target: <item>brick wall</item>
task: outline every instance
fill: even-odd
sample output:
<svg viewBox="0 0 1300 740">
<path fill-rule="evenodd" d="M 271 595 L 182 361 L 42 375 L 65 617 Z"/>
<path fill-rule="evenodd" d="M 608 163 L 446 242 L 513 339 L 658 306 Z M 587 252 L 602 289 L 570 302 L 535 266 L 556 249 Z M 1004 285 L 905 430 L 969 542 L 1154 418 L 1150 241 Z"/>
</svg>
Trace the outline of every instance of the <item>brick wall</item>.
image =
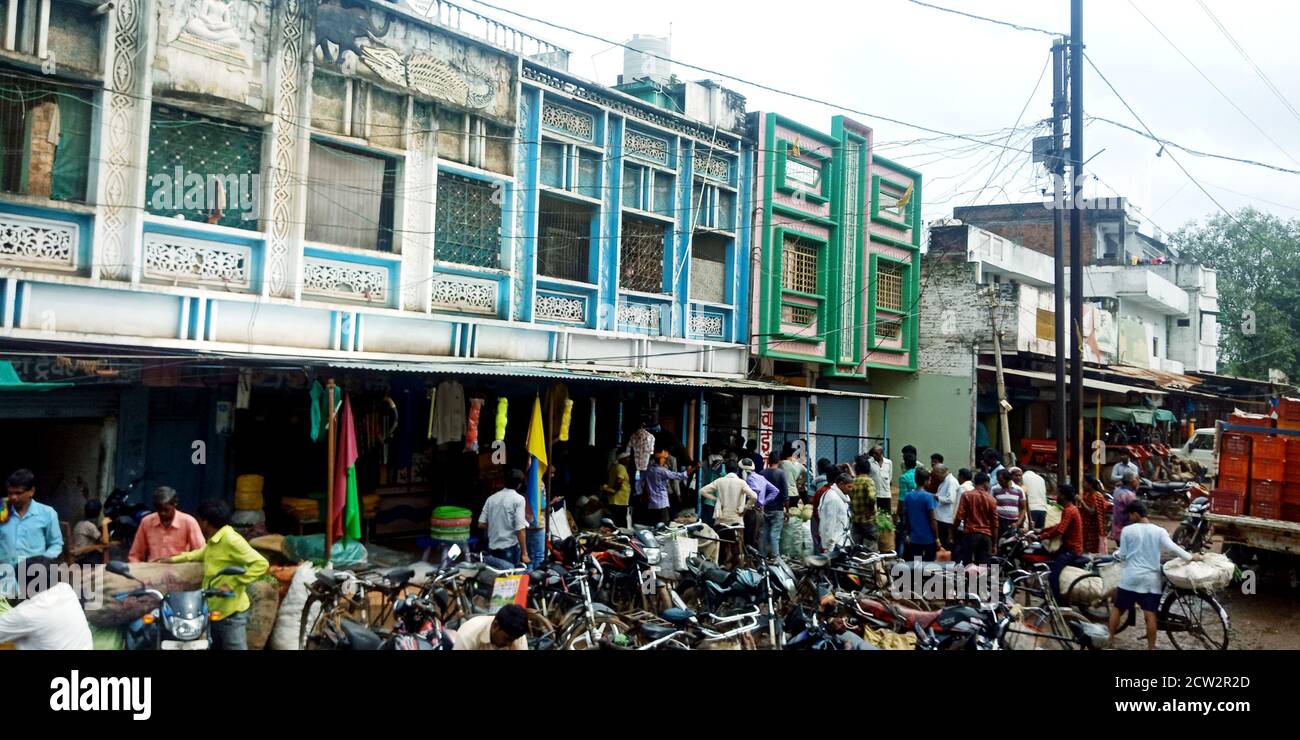
<svg viewBox="0 0 1300 740">
<path fill-rule="evenodd" d="M 953 211 L 954 218 L 1004 237 L 1043 254 L 1052 256 L 1054 252 L 1054 227 L 1053 212 L 1040 203 L 991 206 L 957 207 Z M 1084 264 L 1095 264 L 1097 254 L 1095 225 L 1102 221 L 1112 221 L 1122 217 L 1122 212 L 1113 210 L 1085 211 L 1084 226 L 1082 236 Z M 1071 250 L 1069 227 L 1069 215 L 1067 210 L 1064 226 L 1064 252 L 1066 261 L 1070 260 Z"/>
<path fill-rule="evenodd" d="M 918 371 L 923 373 L 969 377 L 974 371 L 972 348 L 977 345 L 991 352 L 993 329 L 986 287 L 976 284 L 975 264 L 967 262 L 963 253 L 928 254 L 922 259 Z M 1004 353 L 1015 353 L 1019 312 L 1019 286 L 1011 283 L 996 284 L 998 309 L 997 321 L 1004 338 Z"/>
</svg>

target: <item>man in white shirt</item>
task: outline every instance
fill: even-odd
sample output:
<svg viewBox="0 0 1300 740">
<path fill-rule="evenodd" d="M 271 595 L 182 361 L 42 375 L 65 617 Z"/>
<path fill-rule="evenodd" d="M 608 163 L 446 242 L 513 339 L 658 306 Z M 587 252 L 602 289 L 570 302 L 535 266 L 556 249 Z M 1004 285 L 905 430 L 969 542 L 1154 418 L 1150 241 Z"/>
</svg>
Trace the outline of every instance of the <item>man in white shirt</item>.
<svg viewBox="0 0 1300 740">
<path fill-rule="evenodd" d="M 491 496 L 486 500 L 478 522 L 479 529 L 487 531 L 488 540 L 487 547 L 489 554 L 516 565 L 530 563 L 526 541 L 527 522 L 525 498 L 521 493 L 526 481 L 523 471 L 512 469 L 507 476 L 506 487 Z"/>
<path fill-rule="evenodd" d="M 892 460 L 884 456 L 883 449 L 880 445 L 876 445 L 868 453 L 870 468 L 869 474 L 875 485 L 877 499 L 892 499 Z"/>
<path fill-rule="evenodd" d="M 1112 647 L 1121 617 L 1137 605 L 1144 611 L 1148 649 L 1155 650 L 1158 624 L 1157 612 L 1163 587 L 1162 552 L 1169 551 L 1186 560 L 1199 561 L 1202 555 L 1189 553 L 1175 543 L 1164 528 L 1149 522 L 1147 509 L 1144 503 L 1136 500 L 1126 508 L 1130 524 L 1123 529 L 1119 548 L 1114 555 L 1116 560 L 1124 563 L 1124 568 L 1111 610 L 1109 626 L 1110 638 L 1107 647 Z"/>
<path fill-rule="evenodd" d="M 1124 481 L 1126 475 L 1131 474 L 1136 478 L 1140 478 L 1140 469 L 1132 460 L 1131 456 L 1127 450 L 1120 453 L 1120 462 L 1114 465 L 1111 472 L 1110 477 L 1112 484 L 1118 484 Z"/>
<path fill-rule="evenodd" d="M 8 603 L 0 596 L 0 644 L 13 643 L 17 650 L 93 650 L 93 642 L 85 614 L 75 590 L 65 582 L 57 584 L 27 599 L 11 609 L 4 610 Z"/>
<path fill-rule="evenodd" d="M 1046 528 L 1046 517 L 1049 505 L 1047 495 L 1047 488 L 1045 479 L 1033 470 L 1023 470 L 1018 467 L 1010 468 L 1012 479 L 1025 493 L 1031 520 L 1034 530 Z"/>
<path fill-rule="evenodd" d="M 507 604 L 500 609 L 495 616 L 487 615 L 473 617 L 464 622 L 455 635 L 453 650 L 528 650 L 527 636 L 528 626 L 528 619 L 526 611 L 516 604 Z"/>
<path fill-rule="evenodd" d="M 934 514 L 939 530 L 939 539 L 944 549 L 952 551 L 954 544 L 953 520 L 961 492 L 961 485 L 945 464 L 941 463 L 932 468 L 931 475 L 941 481 L 937 489 L 936 495 L 938 504 Z"/>
<path fill-rule="evenodd" d="M 734 527 L 744 527 L 744 513 L 757 505 L 759 498 L 749 483 L 738 476 L 738 467 L 736 463 L 728 462 L 724 465 L 728 474 L 699 489 L 699 495 L 707 502 L 714 502 L 714 521 L 718 528 L 724 530 L 721 559 L 734 564 L 739 561 L 740 551 L 738 535 Z M 770 487 L 772 486 L 757 475 L 755 477 Z"/>
<path fill-rule="evenodd" d="M 839 545 L 844 545 L 850 542 L 851 528 L 850 505 L 849 493 L 854 485 L 854 477 L 847 474 L 841 474 L 834 485 L 830 487 L 822 497 L 818 506 L 819 534 L 822 550 L 828 551 Z"/>
</svg>

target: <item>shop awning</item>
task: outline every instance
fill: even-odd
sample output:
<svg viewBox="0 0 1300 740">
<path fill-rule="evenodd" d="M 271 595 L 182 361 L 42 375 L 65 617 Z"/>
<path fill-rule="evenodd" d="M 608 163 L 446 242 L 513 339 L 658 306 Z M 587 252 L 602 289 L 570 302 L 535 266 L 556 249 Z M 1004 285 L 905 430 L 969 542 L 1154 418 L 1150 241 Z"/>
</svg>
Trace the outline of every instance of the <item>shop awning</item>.
<svg viewBox="0 0 1300 740">
<path fill-rule="evenodd" d="M 1161 395 L 1166 395 L 1165 391 L 1154 389 L 1119 384 L 1084 377 L 1084 387 L 1095 390 L 1126 394 L 1131 392 L 1140 394 Z M 1055 375 L 1051 373 L 1004 368 L 1004 374 L 1030 378 L 1055 383 Z M 977 369 L 985 371 L 996 372 L 995 366 L 980 364 Z M 1067 376 L 1066 382 L 1067 388 L 1070 382 Z"/>
<path fill-rule="evenodd" d="M 1115 406 L 1104 406 L 1100 408 L 1102 418 L 1106 420 L 1141 425 L 1151 425 L 1157 420 L 1153 409 Z M 1082 416 L 1090 419 L 1097 417 L 1097 408 L 1084 408 Z"/>
<path fill-rule="evenodd" d="M 902 397 L 879 394 L 811 388 L 750 379 L 660 375 L 636 372 L 585 371 L 562 365 L 546 365 L 526 363 L 432 362 L 428 363 L 328 361 L 320 364 L 325 367 L 341 370 L 356 370 L 380 372 L 396 372 L 429 375 L 487 376 L 543 379 L 565 382 L 603 382 L 660 387 L 691 388 L 718 391 L 731 391 L 754 395 L 832 396 L 862 398 L 873 400 L 894 400 Z"/>
<path fill-rule="evenodd" d="M 11 362 L 5 361 L 0 361 L 0 392 L 12 391 L 17 392 L 46 391 L 54 389 L 72 387 L 74 383 L 68 382 L 25 382 L 18 375 Z"/>
</svg>

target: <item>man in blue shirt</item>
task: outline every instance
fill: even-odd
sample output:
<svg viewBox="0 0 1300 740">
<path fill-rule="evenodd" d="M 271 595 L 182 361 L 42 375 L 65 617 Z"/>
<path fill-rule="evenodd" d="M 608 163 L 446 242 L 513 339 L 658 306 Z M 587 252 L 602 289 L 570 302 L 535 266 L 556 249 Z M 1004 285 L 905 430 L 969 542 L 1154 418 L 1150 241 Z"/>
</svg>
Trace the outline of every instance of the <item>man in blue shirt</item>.
<svg viewBox="0 0 1300 740">
<path fill-rule="evenodd" d="M 924 561 L 934 561 L 937 555 L 937 545 L 938 527 L 935 514 L 937 507 L 937 498 L 926 490 L 930 472 L 920 466 L 914 469 L 916 488 L 901 501 L 908 525 L 908 541 L 906 556 L 911 559 L 920 559 Z"/>
<path fill-rule="evenodd" d="M 669 523 L 669 503 L 668 483 L 673 480 L 680 481 L 687 480 L 696 468 L 692 465 L 687 472 L 676 472 L 667 467 L 669 453 L 665 450 L 657 453 L 653 463 L 645 472 L 642 478 L 644 491 L 647 495 L 647 524 Z"/>
<path fill-rule="evenodd" d="M 61 555 L 64 545 L 57 513 L 53 508 L 33 500 L 35 493 L 35 476 L 30 470 L 20 469 L 11 474 L 6 481 L 7 499 L 5 507 L 0 513 L 0 593 L 11 593 L 17 584 L 11 580 L 19 563 L 30 557 L 43 557 L 53 561 Z"/>
</svg>

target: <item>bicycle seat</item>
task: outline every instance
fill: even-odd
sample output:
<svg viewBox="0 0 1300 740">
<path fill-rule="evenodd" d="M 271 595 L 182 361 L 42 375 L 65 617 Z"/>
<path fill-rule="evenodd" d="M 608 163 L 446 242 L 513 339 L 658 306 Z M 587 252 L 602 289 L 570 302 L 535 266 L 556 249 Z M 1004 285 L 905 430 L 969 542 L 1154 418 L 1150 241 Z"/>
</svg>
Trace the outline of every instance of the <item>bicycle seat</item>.
<svg viewBox="0 0 1300 740">
<path fill-rule="evenodd" d="M 640 627 L 640 631 L 648 640 L 653 641 L 661 639 L 675 633 L 677 631 L 675 627 L 650 623 L 643 623 Z"/>
<path fill-rule="evenodd" d="M 682 625 L 688 622 L 697 615 L 695 612 L 689 609 L 677 608 L 671 608 L 661 612 L 660 617 L 674 625 Z"/>
<path fill-rule="evenodd" d="M 340 626 L 349 647 L 353 650 L 378 650 L 381 642 L 380 638 L 372 631 L 363 625 L 345 618 L 340 620 Z"/>
<path fill-rule="evenodd" d="M 413 578 L 415 574 L 414 568 L 399 568 L 388 571 L 382 577 L 391 584 L 399 587 L 403 586 Z"/>
<path fill-rule="evenodd" d="M 812 555 L 810 556 L 806 556 L 804 560 L 805 565 L 816 568 L 822 568 L 828 566 L 831 560 L 828 557 L 821 555 Z"/>
</svg>

